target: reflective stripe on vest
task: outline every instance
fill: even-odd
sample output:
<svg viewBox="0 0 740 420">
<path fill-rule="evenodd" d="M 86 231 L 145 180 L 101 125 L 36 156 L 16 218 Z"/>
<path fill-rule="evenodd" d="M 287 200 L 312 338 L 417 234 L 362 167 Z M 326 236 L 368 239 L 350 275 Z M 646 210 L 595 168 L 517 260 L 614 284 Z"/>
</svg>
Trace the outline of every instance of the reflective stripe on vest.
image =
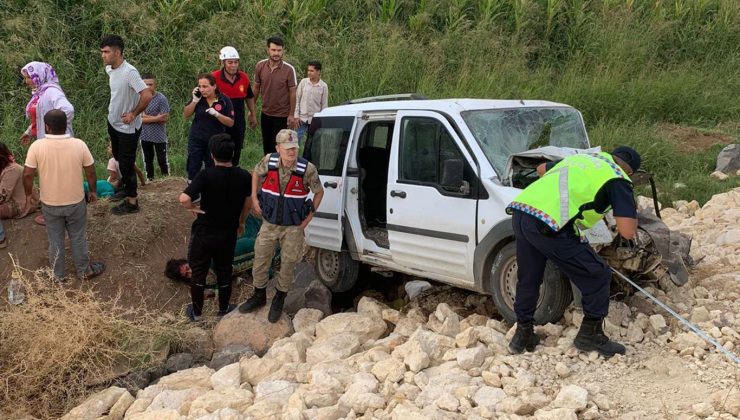
<svg viewBox="0 0 740 420">
<path fill-rule="evenodd" d="M 575 218 L 576 227 L 582 229 L 589 229 L 602 218 L 603 214 L 598 213 L 591 208 L 597 192 L 611 179 L 625 179 L 631 182 L 626 173 L 617 165 L 609 154 L 603 152 L 595 154 L 583 154 L 568 156 L 548 171 L 539 179 L 530 185 L 516 197 L 509 207 L 529 214 L 539 219 L 555 231 L 559 231 L 562 227 Z"/>
</svg>

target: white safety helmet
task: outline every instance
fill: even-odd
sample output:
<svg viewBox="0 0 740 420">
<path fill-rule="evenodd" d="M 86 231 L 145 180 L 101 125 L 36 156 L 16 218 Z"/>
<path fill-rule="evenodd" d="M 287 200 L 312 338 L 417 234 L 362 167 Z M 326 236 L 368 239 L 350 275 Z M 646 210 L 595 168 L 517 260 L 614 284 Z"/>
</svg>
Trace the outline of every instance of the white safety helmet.
<svg viewBox="0 0 740 420">
<path fill-rule="evenodd" d="M 236 59 L 238 60 L 240 58 L 238 53 L 236 49 L 235 48 L 230 46 L 225 46 L 227 47 L 223 47 L 220 51 L 219 59 L 223 61 L 223 60 Z"/>
</svg>

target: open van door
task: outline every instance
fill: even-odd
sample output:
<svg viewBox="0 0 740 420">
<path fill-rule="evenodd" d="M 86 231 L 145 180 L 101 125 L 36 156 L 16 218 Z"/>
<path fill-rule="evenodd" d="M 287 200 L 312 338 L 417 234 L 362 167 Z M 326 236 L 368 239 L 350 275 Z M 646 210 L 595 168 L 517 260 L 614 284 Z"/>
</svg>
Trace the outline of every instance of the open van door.
<svg viewBox="0 0 740 420">
<path fill-rule="evenodd" d="M 308 137 L 304 151 L 303 156 L 317 167 L 319 176 L 324 189 L 324 196 L 311 221 L 305 229 L 306 242 L 311 246 L 339 252 L 342 246 L 343 237 L 342 220 L 346 190 L 344 180 L 347 164 L 348 145 L 354 122 L 354 117 L 314 117 L 308 131 Z"/>
</svg>

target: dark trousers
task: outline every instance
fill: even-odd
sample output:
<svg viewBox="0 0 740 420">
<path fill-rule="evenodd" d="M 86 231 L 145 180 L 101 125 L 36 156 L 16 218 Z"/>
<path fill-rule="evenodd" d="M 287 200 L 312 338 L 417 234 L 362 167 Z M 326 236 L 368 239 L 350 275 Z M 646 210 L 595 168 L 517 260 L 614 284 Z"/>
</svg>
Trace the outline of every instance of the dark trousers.
<svg viewBox="0 0 740 420">
<path fill-rule="evenodd" d="M 611 278 L 611 271 L 603 259 L 586 243 L 581 243 L 573 229 L 565 228 L 558 232 L 548 233 L 543 222 L 525 213 L 513 211 L 512 221 L 516 242 L 518 277 L 514 307 L 518 322 L 528 322 L 533 320 L 546 263 L 548 259 L 558 267 L 581 292 L 584 316 L 594 318 L 604 318 L 608 314 L 609 302 L 609 289 Z"/>
<path fill-rule="evenodd" d="M 227 311 L 231 296 L 231 286 L 232 264 L 236 240 L 236 230 L 213 229 L 205 226 L 195 226 L 192 231 L 188 257 L 190 266 L 192 270 L 191 285 L 191 296 L 195 315 L 202 315 L 206 279 L 211 264 L 216 275 L 218 287 L 219 311 L 223 312 Z"/>
<path fill-rule="evenodd" d="M 214 163 L 208 149 L 208 139 L 201 139 L 189 138 L 187 152 L 188 152 L 186 165 L 188 181 L 192 181 L 201 169 L 204 163 L 206 167 L 213 167 Z"/>
<path fill-rule="evenodd" d="M 245 127 L 242 123 L 242 125 L 235 124 L 232 128 L 227 128 L 227 132 L 230 136 L 235 145 L 234 154 L 232 160 L 232 164 L 235 166 L 239 166 L 240 158 L 244 143 Z"/>
<path fill-rule="evenodd" d="M 134 169 L 137 153 L 139 143 L 140 129 L 132 133 L 123 133 L 116 130 L 108 122 L 108 131 L 111 142 L 111 146 L 113 157 L 118 161 L 120 170 L 122 177 L 122 187 L 125 192 L 127 197 L 132 198 L 137 197 L 137 179 Z"/>
<path fill-rule="evenodd" d="M 167 156 L 167 143 L 156 143 L 144 141 L 141 141 L 141 145 L 143 153 L 146 173 L 148 179 L 151 180 L 155 177 L 154 166 L 154 156 L 156 152 L 157 161 L 162 175 L 165 176 L 169 175 L 169 172 Z"/>
<path fill-rule="evenodd" d="M 263 113 L 261 115 L 261 126 L 264 154 L 276 153 L 276 137 L 279 131 L 287 128 L 287 117 L 280 117 L 270 116 Z"/>
</svg>

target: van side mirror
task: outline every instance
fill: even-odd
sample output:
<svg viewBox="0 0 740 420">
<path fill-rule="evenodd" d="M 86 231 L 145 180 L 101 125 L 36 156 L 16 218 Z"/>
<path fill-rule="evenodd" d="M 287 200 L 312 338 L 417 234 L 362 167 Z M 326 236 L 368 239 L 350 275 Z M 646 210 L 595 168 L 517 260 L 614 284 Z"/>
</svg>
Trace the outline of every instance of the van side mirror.
<svg viewBox="0 0 740 420">
<path fill-rule="evenodd" d="M 443 162 L 441 185 L 443 189 L 448 191 L 462 193 L 467 195 L 469 192 L 469 183 L 463 180 L 464 168 L 464 164 L 462 160 L 458 159 L 448 159 Z"/>
</svg>

